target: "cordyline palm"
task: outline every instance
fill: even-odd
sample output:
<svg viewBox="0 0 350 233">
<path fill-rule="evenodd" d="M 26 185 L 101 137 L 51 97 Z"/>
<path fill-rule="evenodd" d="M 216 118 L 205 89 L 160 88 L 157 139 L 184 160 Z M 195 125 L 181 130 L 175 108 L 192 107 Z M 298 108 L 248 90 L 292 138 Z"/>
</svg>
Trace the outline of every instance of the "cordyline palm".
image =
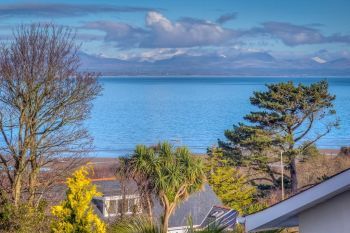
<svg viewBox="0 0 350 233">
<path fill-rule="evenodd" d="M 129 160 L 129 171 L 135 176 L 142 177 L 145 181 L 146 185 L 145 188 L 150 192 L 156 195 L 159 199 L 164 209 L 162 220 L 163 231 L 167 233 L 169 219 L 177 204 L 186 199 L 191 194 L 201 189 L 205 181 L 205 177 L 202 164 L 200 159 L 194 157 L 186 147 L 181 147 L 174 149 L 171 144 L 165 142 L 159 144 L 155 147 L 148 148 L 142 145 L 136 147 L 135 152 Z"/>
<path fill-rule="evenodd" d="M 162 227 L 160 227 L 156 224 L 149 221 L 149 219 L 144 218 L 140 217 L 142 218 L 128 219 L 119 222 L 115 225 L 110 228 L 110 232 L 113 233 L 165 233 Z M 221 233 L 225 232 L 225 228 L 221 227 L 217 225 L 208 226 L 207 228 L 199 230 L 194 229 L 192 224 L 191 222 L 185 232 L 188 233 Z"/>
<path fill-rule="evenodd" d="M 140 218 L 130 219 L 126 219 L 118 222 L 115 226 L 111 226 L 109 231 L 112 233 L 164 233 L 160 227 L 156 224 L 155 224 L 148 219 L 144 218 Z"/>
</svg>

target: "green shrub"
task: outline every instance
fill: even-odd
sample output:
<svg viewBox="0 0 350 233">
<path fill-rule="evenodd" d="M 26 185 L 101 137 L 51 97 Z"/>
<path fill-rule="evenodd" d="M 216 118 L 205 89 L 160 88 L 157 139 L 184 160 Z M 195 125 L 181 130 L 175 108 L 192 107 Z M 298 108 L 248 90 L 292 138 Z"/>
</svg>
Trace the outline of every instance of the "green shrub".
<svg viewBox="0 0 350 233">
<path fill-rule="evenodd" d="M 1 232 L 14 233 L 29 233 L 27 232 L 44 233 L 49 232 L 51 219 L 45 214 L 46 203 L 42 201 L 37 208 L 32 207 L 26 204 L 20 204 L 16 209 L 11 202 L 9 202 L 6 200 L 2 199 L 0 203 L 0 226 Z"/>
</svg>

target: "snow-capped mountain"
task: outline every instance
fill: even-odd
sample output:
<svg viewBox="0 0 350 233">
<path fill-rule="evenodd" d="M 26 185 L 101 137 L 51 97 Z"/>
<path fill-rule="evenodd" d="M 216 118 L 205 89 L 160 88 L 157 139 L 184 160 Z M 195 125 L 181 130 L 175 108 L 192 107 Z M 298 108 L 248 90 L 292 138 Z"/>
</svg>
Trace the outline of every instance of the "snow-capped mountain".
<svg viewBox="0 0 350 233">
<path fill-rule="evenodd" d="M 125 60 L 91 55 L 84 53 L 80 53 L 81 61 L 82 65 L 81 69 L 86 70 L 100 72 L 104 75 L 268 75 L 319 75 L 323 76 L 332 75 L 350 75 L 350 59 L 346 58 L 338 58 L 329 61 L 319 56 L 315 56 L 296 59 L 279 59 L 266 52 L 247 52 L 229 56 L 220 54 L 198 55 L 178 54 L 166 59 L 153 61 L 143 61 L 135 59 L 131 60 Z"/>
</svg>

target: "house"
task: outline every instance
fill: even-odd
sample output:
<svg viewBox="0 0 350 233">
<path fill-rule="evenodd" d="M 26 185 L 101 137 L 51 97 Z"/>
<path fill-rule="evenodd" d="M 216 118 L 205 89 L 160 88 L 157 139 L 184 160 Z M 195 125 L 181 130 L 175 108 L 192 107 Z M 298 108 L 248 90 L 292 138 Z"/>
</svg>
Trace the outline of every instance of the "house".
<svg viewBox="0 0 350 233">
<path fill-rule="evenodd" d="M 95 181 L 94 183 L 97 187 L 97 189 L 104 195 L 101 197 L 94 197 L 92 201 L 95 211 L 100 218 L 106 221 L 113 220 L 119 216 L 123 213 L 125 215 L 142 214 L 142 210 L 140 202 L 140 197 L 137 193 L 137 187 L 135 183 L 129 182 L 125 188 L 124 186 L 124 191 L 122 191 L 123 187 L 122 188 L 119 181 L 113 180 L 104 180 L 100 181 Z"/>
<path fill-rule="evenodd" d="M 232 228 L 236 222 L 237 212 L 227 208 L 220 207 L 222 204 L 208 184 L 203 190 L 193 194 L 186 200 L 179 205 L 174 211 L 169 221 L 169 228 L 168 232 L 173 233 L 185 233 L 189 223 L 190 218 L 194 228 L 204 228 L 211 224 L 217 223 L 223 226 Z M 93 200 L 93 205 L 97 214 L 104 220 L 113 220 L 122 213 L 122 203 L 124 199 L 124 215 L 137 215 L 143 213 L 140 203 L 140 198 L 137 193 L 137 189 L 135 185 L 129 184 L 124 195 L 120 192 L 121 188 L 118 181 L 106 181 L 96 183 L 99 190 L 103 193 L 103 197 L 95 197 Z M 163 209 L 158 200 L 154 200 L 153 212 L 155 219 L 159 220 L 163 213 Z"/>
<path fill-rule="evenodd" d="M 289 198 L 266 209 L 256 213 L 244 217 L 245 228 L 247 232 L 257 232 L 281 228 L 295 227 L 299 227 L 300 233 L 350 233 L 350 168 L 326 180 L 319 184 L 312 187 Z"/>
<path fill-rule="evenodd" d="M 140 199 L 139 195 L 135 194 L 131 194 L 127 195 L 124 196 L 120 194 L 121 195 L 117 195 L 98 197 L 94 197 L 93 202 L 97 208 L 99 213 L 99 216 L 104 219 L 114 218 L 115 217 L 119 216 L 123 213 L 125 215 L 141 214 L 142 213 L 142 209 L 140 203 Z"/>
</svg>

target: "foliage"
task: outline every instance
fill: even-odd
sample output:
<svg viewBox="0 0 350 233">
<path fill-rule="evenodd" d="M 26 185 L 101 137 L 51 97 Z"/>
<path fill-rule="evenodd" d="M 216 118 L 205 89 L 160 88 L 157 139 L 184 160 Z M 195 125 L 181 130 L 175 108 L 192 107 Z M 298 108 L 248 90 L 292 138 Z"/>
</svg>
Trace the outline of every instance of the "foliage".
<svg viewBox="0 0 350 233">
<path fill-rule="evenodd" d="M 248 124 L 240 123 L 233 126 L 233 130 L 226 130 L 225 135 L 228 141 L 219 141 L 219 145 L 223 150 L 224 154 L 232 158 L 238 166 L 245 166 L 255 170 L 267 174 L 260 181 L 268 182 L 276 187 L 280 186 L 278 179 L 281 174 L 269 165 L 279 160 L 279 152 L 283 151 L 283 157 L 289 176 L 291 183 L 291 191 L 296 193 L 298 186 L 298 182 L 296 166 L 296 161 L 297 157 L 308 145 L 299 148 L 295 145 L 307 137 L 312 139 L 308 142 L 312 144 L 328 133 L 334 127 L 338 125 L 338 120 L 334 118 L 335 111 L 333 108 L 334 95 L 329 94 L 328 89 L 328 83 L 325 81 L 321 81 L 308 86 L 303 84 L 295 85 L 291 82 L 272 84 L 266 85 L 267 91 L 254 92 L 253 96 L 250 99 L 251 104 L 259 109 L 251 112 L 244 117 Z M 325 128 L 318 127 L 318 133 L 315 132 L 311 134 L 315 121 L 324 123 Z"/>
<path fill-rule="evenodd" d="M 350 154 L 350 147 L 348 147 L 344 146 L 340 148 L 339 156 L 349 156 Z"/>
<path fill-rule="evenodd" d="M 309 141 L 306 141 L 299 147 L 302 148 L 301 153 L 304 159 L 308 159 L 317 157 L 321 155 L 320 151 L 318 149 L 314 143 L 310 143 Z"/>
<path fill-rule="evenodd" d="M 87 176 L 90 168 L 85 166 L 74 172 L 72 177 L 67 179 L 67 183 L 68 189 L 66 193 L 66 199 L 60 205 L 52 207 L 52 214 L 57 218 L 52 224 L 52 232 L 59 233 L 65 232 L 66 233 L 102 233 L 106 232 L 106 226 L 93 212 L 91 202 L 93 197 L 101 195 L 96 189 L 96 186 L 92 184 L 90 179 Z"/>
<path fill-rule="evenodd" d="M 255 188 L 248 184 L 247 183 L 247 179 L 242 175 L 233 167 L 218 167 L 211 175 L 209 181 L 214 191 L 219 197 L 222 201 L 224 205 L 236 210 L 241 214 L 247 213 L 247 208 L 252 204 L 254 200 L 254 196 L 256 192 Z"/>
<path fill-rule="evenodd" d="M 298 169 L 300 176 L 299 175 L 301 189 L 305 189 L 309 187 L 319 183 L 332 176 L 350 167 L 350 158 L 346 156 L 320 156 L 316 157 L 312 157 L 304 162 L 299 164 Z"/>
<path fill-rule="evenodd" d="M 194 232 L 201 233 L 221 233 L 226 232 L 226 227 L 224 226 L 220 226 L 220 224 L 210 224 L 206 227 L 202 229 L 198 229 L 194 228 L 192 218 L 189 218 L 186 233 L 196 233 Z"/>
<path fill-rule="evenodd" d="M 137 218 L 124 219 L 111 226 L 108 231 L 110 233 L 163 233 L 163 229 L 159 226 L 158 225 L 151 222 L 148 218 L 139 217 Z"/>
<path fill-rule="evenodd" d="M 256 201 L 256 188 L 249 184 L 247 178 L 242 174 L 235 168 L 229 164 L 228 160 L 224 158 L 222 152 L 218 149 L 214 148 L 209 155 L 208 164 L 207 162 L 208 171 L 208 175 L 207 175 L 209 183 L 224 205 L 236 210 L 241 214 L 246 214 L 252 211 L 251 209 Z"/>
<path fill-rule="evenodd" d="M 159 199 L 164 209 L 163 213 L 162 222 L 163 231 L 166 232 L 168 228 L 168 222 L 171 215 L 177 205 L 193 193 L 201 189 L 205 180 L 205 175 L 203 165 L 200 159 L 193 156 L 186 147 L 181 147 L 175 148 L 170 144 L 166 142 L 163 142 L 154 147 L 147 147 L 143 145 L 138 145 L 135 150 L 134 154 L 130 158 L 126 158 L 128 164 L 129 170 L 128 174 L 132 174 L 132 178 L 136 177 L 143 181 L 142 186 L 149 193 L 155 194 Z"/>
<path fill-rule="evenodd" d="M 113 233 L 162 233 L 164 232 L 163 228 L 158 225 L 155 223 L 151 222 L 148 218 L 139 217 L 135 218 L 125 219 L 121 221 L 110 227 L 108 232 Z M 215 225 L 208 226 L 207 228 L 201 229 L 195 229 L 191 221 L 189 221 L 188 228 L 186 232 L 187 233 L 222 233 L 226 230 L 222 227 Z"/>
<path fill-rule="evenodd" d="M 0 194 L 0 226 L 1 232 L 14 233 L 23 233 L 32 232 L 45 233 L 49 231 L 49 227 L 51 219 L 47 216 L 45 214 L 46 203 L 43 201 L 35 208 L 27 204 L 22 203 L 17 207 L 14 206 L 13 203 L 7 200 L 5 196 Z"/>
</svg>

